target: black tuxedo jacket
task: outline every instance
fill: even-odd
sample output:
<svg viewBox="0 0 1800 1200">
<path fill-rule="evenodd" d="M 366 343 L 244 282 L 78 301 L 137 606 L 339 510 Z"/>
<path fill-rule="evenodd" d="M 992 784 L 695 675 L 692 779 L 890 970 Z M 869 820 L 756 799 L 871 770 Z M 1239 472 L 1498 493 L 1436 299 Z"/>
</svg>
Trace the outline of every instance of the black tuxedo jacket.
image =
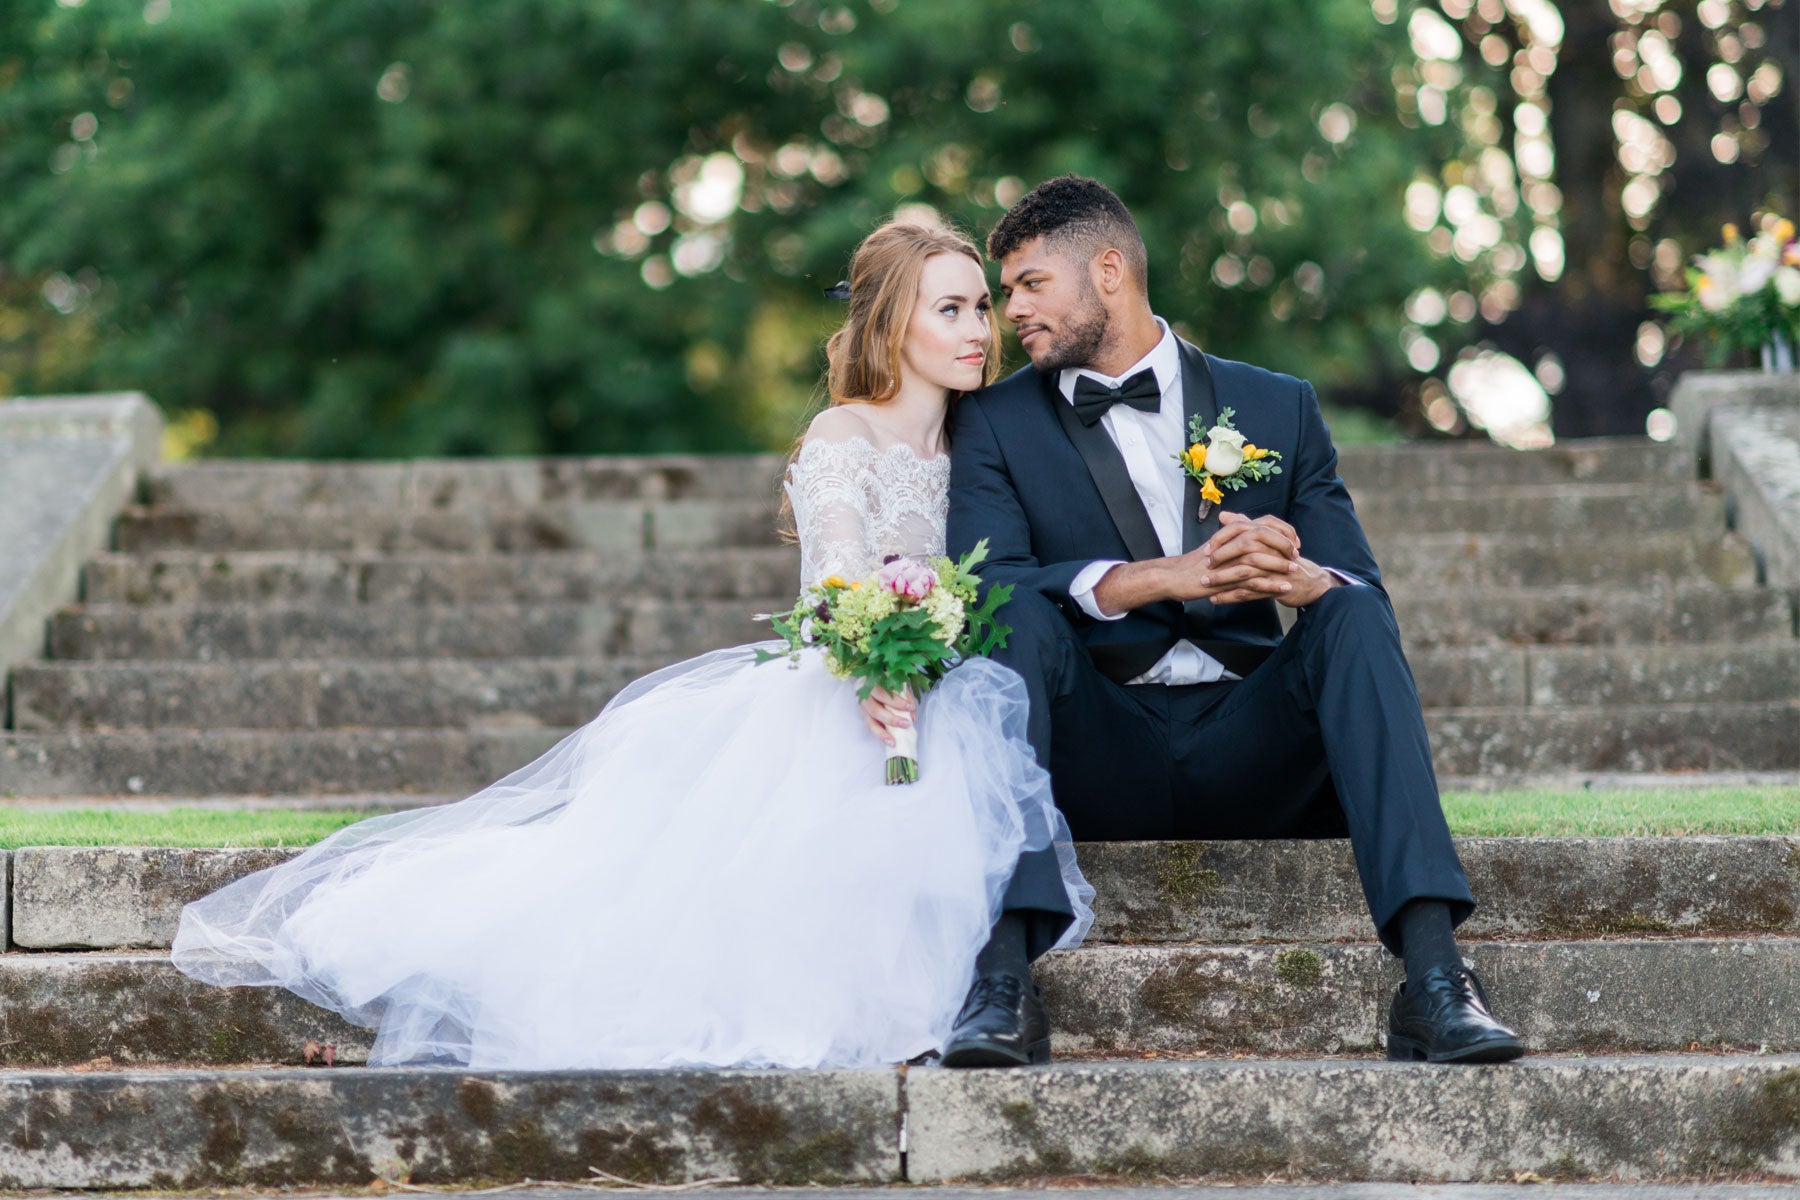
<svg viewBox="0 0 1800 1200">
<path fill-rule="evenodd" d="M 1210 601 L 1162 602 L 1133 611 L 1116 621 L 1094 621 L 1071 598 L 1069 588 L 1080 570 L 1096 560 L 1141 560 L 1163 557 L 1163 549 L 1116 446 L 1102 424 L 1084 428 L 1056 386 L 1057 376 L 1028 367 L 958 402 L 952 417 L 952 469 L 947 528 L 948 552 L 956 557 L 988 538 L 991 558 L 980 570 L 985 582 L 1036 590 L 1063 608 L 1099 670 L 1121 683 L 1146 671 L 1178 640 L 1191 639 L 1239 675 L 1247 674 L 1282 637 L 1274 600 L 1215 606 Z M 1337 457 L 1310 383 L 1211 355 L 1181 341 L 1184 423 L 1199 413 L 1210 428 L 1222 407 L 1234 409 L 1233 423 L 1250 443 L 1282 453 L 1281 474 L 1225 494 L 1222 508 L 1252 516 L 1275 514 L 1297 528 L 1305 557 L 1380 587 L 1378 568 L 1337 469 Z M 1219 527 L 1217 508 L 1204 523 L 1198 518 L 1199 486 L 1189 479 L 1184 503 L 1183 551 L 1196 549 Z M 1180 471 L 1172 450 L 1167 470 Z"/>
</svg>

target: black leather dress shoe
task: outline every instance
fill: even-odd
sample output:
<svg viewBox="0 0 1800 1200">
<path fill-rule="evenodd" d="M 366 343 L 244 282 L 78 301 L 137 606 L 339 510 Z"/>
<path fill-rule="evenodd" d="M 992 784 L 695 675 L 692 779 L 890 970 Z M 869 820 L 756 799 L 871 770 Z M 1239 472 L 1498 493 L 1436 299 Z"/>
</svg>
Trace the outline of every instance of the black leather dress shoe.
<svg viewBox="0 0 1800 1200">
<path fill-rule="evenodd" d="M 1438 966 L 1425 971 L 1416 992 L 1409 992 L 1404 982 L 1396 992 L 1390 1008 L 1387 1056 L 1389 1060 L 1452 1063 L 1504 1062 L 1520 1057 L 1526 1050 L 1515 1032 L 1493 1016 L 1478 978 L 1467 968 Z"/>
<path fill-rule="evenodd" d="M 1015 1066 L 1050 1062 L 1050 1041 L 1047 1015 L 1038 987 L 1009 973 L 977 977 L 942 1052 L 942 1065 L 949 1067 Z"/>
</svg>

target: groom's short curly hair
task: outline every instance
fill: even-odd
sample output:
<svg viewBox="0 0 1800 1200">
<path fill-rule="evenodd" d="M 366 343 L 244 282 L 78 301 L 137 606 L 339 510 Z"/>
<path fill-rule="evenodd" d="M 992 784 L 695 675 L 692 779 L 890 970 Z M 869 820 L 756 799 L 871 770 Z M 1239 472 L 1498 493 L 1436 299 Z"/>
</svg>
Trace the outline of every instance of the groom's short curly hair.
<svg viewBox="0 0 1800 1200">
<path fill-rule="evenodd" d="M 1129 211 L 1116 194 L 1097 180 L 1071 174 L 1042 182 L 1011 207 L 991 231 L 986 244 L 989 257 L 998 262 L 1024 244 L 1040 238 L 1059 251 L 1086 262 L 1110 247 L 1119 250 L 1140 286 L 1147 288 L 1147 254 L 1142 237 Z"/>
</svg>

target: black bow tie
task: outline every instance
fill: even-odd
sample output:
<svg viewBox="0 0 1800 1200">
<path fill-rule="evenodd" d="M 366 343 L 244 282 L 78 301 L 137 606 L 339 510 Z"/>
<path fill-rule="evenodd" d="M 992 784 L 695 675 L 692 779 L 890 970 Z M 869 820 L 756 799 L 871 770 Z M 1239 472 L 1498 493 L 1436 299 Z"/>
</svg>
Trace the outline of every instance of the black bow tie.
<svg viewBox="0 0 1800 1200">
<path fill-rule="evenodd" d="M 1079 376 L 1074 386 L 1073 407 L 1078 419 L 1087 427 L 1095 425 L 1112 406 L 1121 402 L 1142 412 L 1157 412 L 1161 405 L 1161 390 L 1154 371 L 1147 368 L 1127 378 L 1118 387 L 1110 387 L 1086 375 Z"/>
</svg>

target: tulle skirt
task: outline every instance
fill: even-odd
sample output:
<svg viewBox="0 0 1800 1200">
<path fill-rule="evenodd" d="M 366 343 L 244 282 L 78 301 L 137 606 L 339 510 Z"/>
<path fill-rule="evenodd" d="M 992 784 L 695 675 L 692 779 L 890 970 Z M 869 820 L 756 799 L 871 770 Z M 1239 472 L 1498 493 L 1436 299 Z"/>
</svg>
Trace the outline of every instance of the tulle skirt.
<svg viewBox="0 0 1800 1200">
<path fill-rule="evenodd" d="M 816 656 L 756 666 L 753 646 L 709 653 L 642 679 L 537 761 L 460 803 L 373 818 L 340 831 L 288 862 L 247 877 L 185 907 L 172 953 L 178 969 L 217 985 L 279 985 L 376 1031 L 374 1064 L 433 1062 L 500 1068 L 728 1066 L 845 1067 L 900 1062 L 940 1047 L 950 1028 L 1016 860 L 1023 850 L 1055 846 L 1076 920 L 1058 945 L 1077 945 L 1092 921 L 1091 900 L 1044 773 L 1025 742 L 1026 694 L 1016 673 L 983 659 L 955 668 L 923 701 L 919 714 L 921 780 L 905 787 L 883 784 L 884 747 L 863 727 L 853 685 L 830 677 Z"/>
</svg>

